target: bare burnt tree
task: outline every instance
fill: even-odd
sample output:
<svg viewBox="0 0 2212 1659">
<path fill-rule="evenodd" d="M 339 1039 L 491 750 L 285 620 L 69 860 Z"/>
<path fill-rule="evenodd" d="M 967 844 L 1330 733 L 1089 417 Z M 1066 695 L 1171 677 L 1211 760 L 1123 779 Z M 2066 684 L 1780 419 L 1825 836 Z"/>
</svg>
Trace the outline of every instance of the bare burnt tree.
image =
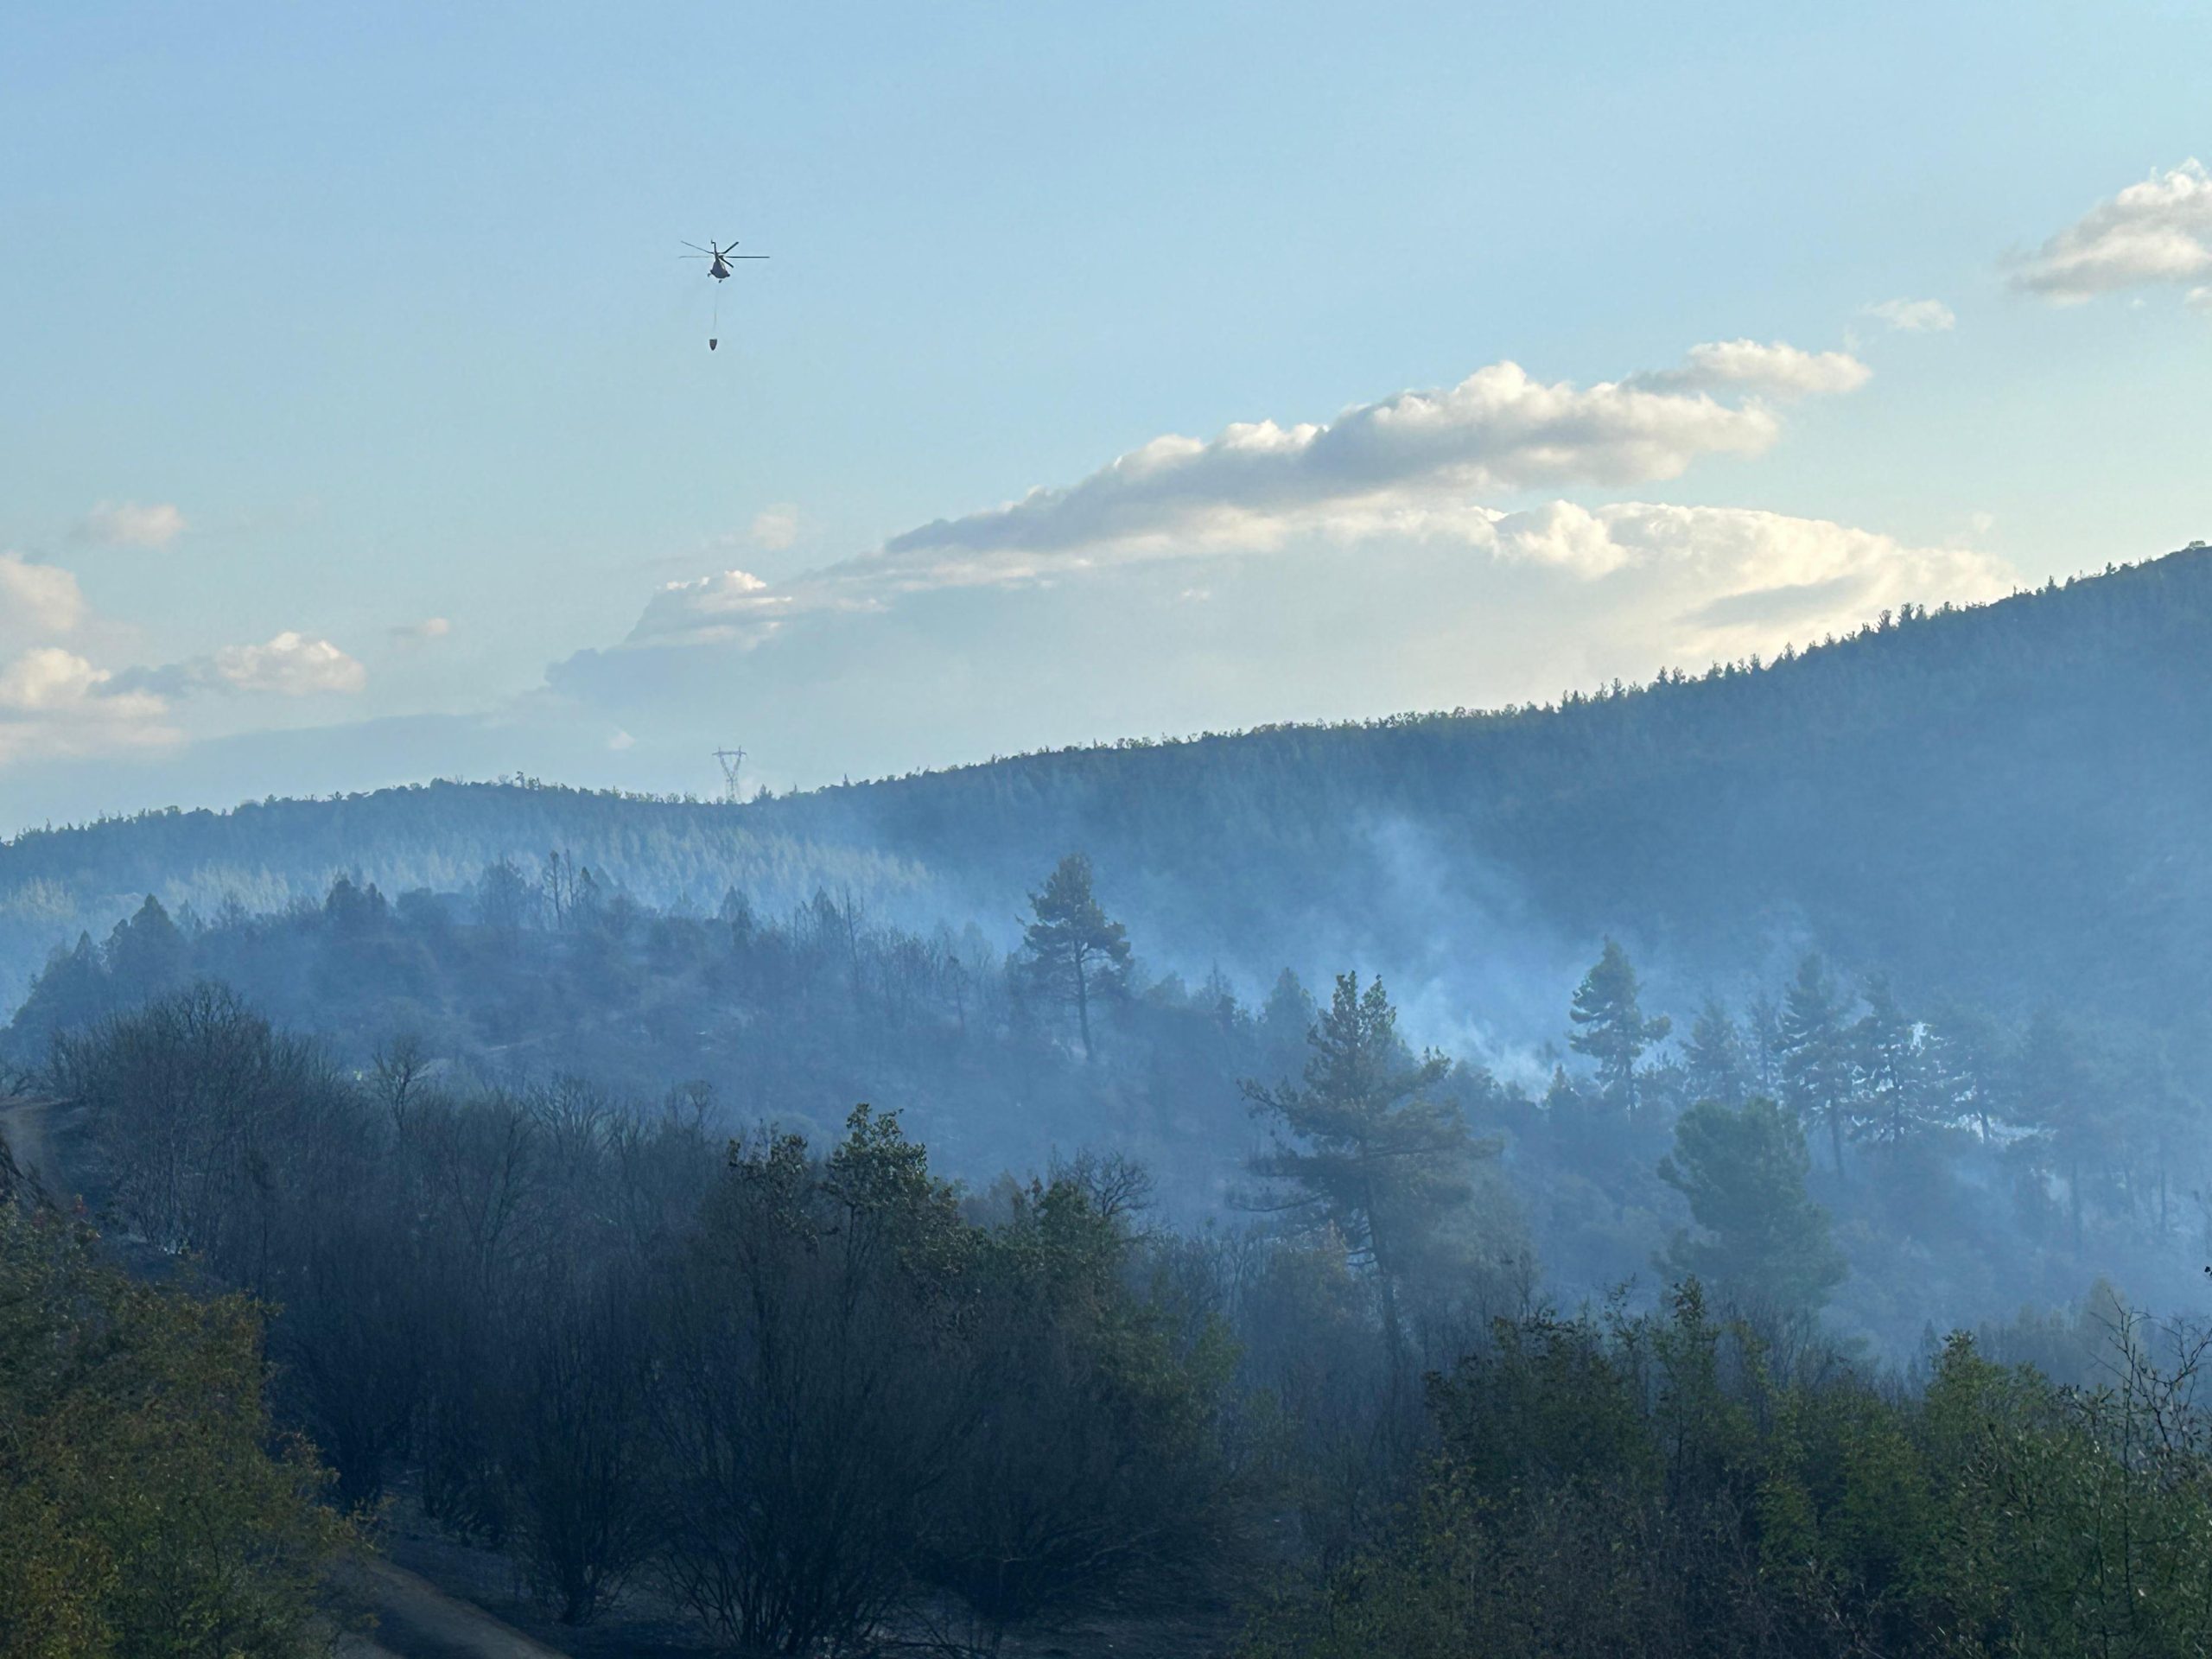
<svg viewBox="0 0 2212 1659">
<path fill-rule="evenodd" d="M 919 1148 L 900 1137 L 894 1121 L 860 1110 L 845 1141 L 827 1160 L 816 1160 L 797 1136 L 773 1136 L 733 1149 L 728 1176 L 712 1198 L 666 1304 L 666 1382 L 655 1404 L 668 1462 L 662 1567 L 671 1588 L 696 1611 L 715 1637 L 744 1651 L 795 1655 L 846 1646 L 871 1631 L 899 1599 L 928 1493 L 942 1480 L 954 1448 L 938 1380 L 953 1327 L 947 1294 L 966 1241 L 950 1190 L 930 1176 Z"/>
<path fill-rule="evenodd" d="M 567 1624 L 588 1624 L 651 1553 L 658 1535 L 653 1490 L 657 1443 L 651 1433 L 647 1404 L 653 1361 L 643 1287 L 632 1266 L 618 1259 L 611 1263 L 551 1262 L 518 1300 L 508 1318 L 499 1408 L 495 1418 L 502 1474 L 512 1497 L 517 1542 L 536 1583 Z"/>
</svg>

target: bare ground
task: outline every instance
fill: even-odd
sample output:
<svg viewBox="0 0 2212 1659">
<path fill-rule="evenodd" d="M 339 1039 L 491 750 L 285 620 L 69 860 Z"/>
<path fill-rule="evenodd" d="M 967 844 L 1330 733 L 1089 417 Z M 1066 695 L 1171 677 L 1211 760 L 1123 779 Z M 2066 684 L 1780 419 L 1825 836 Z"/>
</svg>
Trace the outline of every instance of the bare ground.
<svg viewBox="0 0 2212 1659">
<path fill-rule="evenodd" d="M 414 1515 L 402 1496 L 389 1516 L 380 1542 L 397 1571 L 434 1592 L 458 1599 L 504 1629 L 538 1644 L 532 1651 L 558 1653 L 579 1659 L 695 1659 L 715 1653 L 686 1612 L 643 1585 L 630 1589 L 591 1624 L 579 1629 L 562 1626 L 529 1594 L 508 1557 L 454 1539 Z M 1147 1613 L 1093 1616 L 1051 1628 L 1010 1632 L 1000 1651 L 1000 1659 L 1221 1659 L 1238 1629 L 1228 1614 Z M 927 1642 L 927 1632 L 917 1628 L 885 1644 L 885 1652 L 925 1658 L 946 1650 Z M 404 1648 L 381 1632 L 378 1639 L 404 1659 L 474 1651 L 505 1656 L 509 1649 Z"/>
</svg>

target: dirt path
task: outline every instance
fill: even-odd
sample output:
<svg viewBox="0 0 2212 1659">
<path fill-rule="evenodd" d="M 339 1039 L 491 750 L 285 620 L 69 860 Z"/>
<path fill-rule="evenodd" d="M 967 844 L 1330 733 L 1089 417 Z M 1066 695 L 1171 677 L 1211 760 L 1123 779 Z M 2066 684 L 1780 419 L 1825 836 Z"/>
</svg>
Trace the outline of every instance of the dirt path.
<svg viewBox="0 0 2212 1659">
<path fill-rule="evenodd" d="M 567 1659 L 559 1650 L 542 1644 L 472 1605 L 448 1595 L 418 1576 L 385 1560 L 369 1560 L 349 1567 L 343 1577 L 346 1589 L 378 1620 L 373 1637 L 348 1637 L 339 1649 L 348 1659 Z"/>
</svg>

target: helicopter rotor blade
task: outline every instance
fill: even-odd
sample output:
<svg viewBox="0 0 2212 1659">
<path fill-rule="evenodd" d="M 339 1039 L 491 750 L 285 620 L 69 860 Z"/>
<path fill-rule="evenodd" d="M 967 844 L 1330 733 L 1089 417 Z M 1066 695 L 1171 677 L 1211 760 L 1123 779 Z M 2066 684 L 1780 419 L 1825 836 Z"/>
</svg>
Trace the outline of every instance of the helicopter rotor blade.
<svg viewBox="0 0 2212 1659">
<path fill-rule="evenodd" d="M 681 245 L 693 250 L 699 254 L 712 256 L 715 251 L 712 247 L 702 247 L 699 245 L 691 244 L 687 241 L 682 241 Z"/>
</svg>

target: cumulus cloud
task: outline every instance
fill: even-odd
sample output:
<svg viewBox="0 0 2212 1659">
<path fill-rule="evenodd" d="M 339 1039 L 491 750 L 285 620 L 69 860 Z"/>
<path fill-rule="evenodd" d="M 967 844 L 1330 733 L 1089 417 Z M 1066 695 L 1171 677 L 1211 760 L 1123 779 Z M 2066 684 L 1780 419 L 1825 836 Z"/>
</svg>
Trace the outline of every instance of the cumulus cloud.
<svg viewBox="0 0 2212 1659">
<path fill-rule="evenodd" d="M 14 553 L 0 553 L 0 766 L 24 758 L 83 755 L 128 746 L 172 741 L 177 734 L 162 722 L 167 705 L 151 689 L 130 687 L 77 652 L 54 642 L 86 632 L 94 619 L 73 574 L 56 567 L 35 563 Z"/>
<path fill-rule="evenodd" d="M 1281 426 L 1272 421 L 1234 424 L 1210 442 L 1174 435 L 1155 439 L 1071 486 L 1033 491 L 1017 503 L 912 530 L 887 544 L 888 553 L 982 554 L 1012 550 L 1042 552 L 1109 542 L 1190 535 L 1243 545 L 1283 522 L 1338 504 L 1377 504 L 1413 493 L 1510 493 L 1570 482 L 1624 485 L 1676 477 L 1703 454 L 1759 453 L 1779 436 L 1778 420 L 1757 402 L 1730 405 L 1707 394 L 1718 388 L 1758 391 L 1800 377 L 1790 347 L 1756 347 L 1739 353 L 1741 344 L 1696 348 L 1675 384 L 1649 376 L 1585 387 L 1537 380 L 1511 361 L 1491 365 L 1448 390 L 1409 391 L 1344 411 L 1333 423 Z M 1815 372 L 1822 390 L 1842 389 Z"/>
<path fill-rule="evenodd" d="M 17 713 L 41 712 L 82 700 L 111 677 L 81 658 L 56 646 L 33 650 L 0 668 L 0 709 Z"/>
<path fill-rule="evenodd" d="M 85 621 L 89 610 L 73 575 L 60 568 L 32 563 L 16 553 L 0 552 L 0 646 L 73 632 Z"/>
<path fill-rule="evenodd" d="M 1994 598 L 2013 586 L 2014 574 L 1997 558 L 1971 550 L 1921 546 L 1850 525 L 1744 508 L 1554 500 L 1515 512 L 1468 509 L 1429 534 L 1344 543 L 1325 537 L 1297 539 L 1275 550 L 1211 556 L 1195 589 L 1189 564 L 1172 561 L 1094 562 L 1041 582 L 930 589 L 872 609 L 811 610 L 731 646 L 588 652 L 555 669 L 551 689 L 587 715 L 638 734 L 640 753 L 703 753 L 732 709 L 743 709 L 747 747 L 779 781 L 818 782 L 1090 739 L 1556 697 L 1562 690 L 1804 644 L 1904 603 Z"/>
<path fill-rule="evenodd" d="M 175 505 L 103 502 L 94 506 L 75 527 L 75 539 L 98 545 L 158 548 L 166 546 L 188 527 L 181 511 Z"/>
<path fill-rule="evenodd" d="M 290 698 L 360 692 L 367 678 L 361 664 L 330 642 L 286 631 L 264 644 L 226 646 L 209 655 L 165 665 L 110 671 L 63 647 L 45 644 L 0 662 L 0 766 L 22 759 L 79 756 L 181 741 L 186 734 L 170 721 L 182 701 L 209 693 L 265 694 Z"/>
<path fill-rule="evenodd" d="M 118 677 L 118 684 L 168 696 L 201 691 L 274 695 L 290 697 L 360 692 L 366 684 L 366 671 L 359 662 L 327 640 L 312 639 L 296 631 L 284 631 L 264 644 L 226 646 L 209 655 L 159 667 L 132 669 Z"/>
<path fill-rule="evenodd" d="M 1913 546 L 1877 531 L 1754 509 L 1630 503 L 1587 509 L 1560 502 L 1549 512 L 1572 532 L 1581 569 L 1600 575 L 1629 569 L 1655 574 L 1660 586 L 1681 601 L 1661 624 L 1669 655 L 1688 659 L 1728 658 L 1772 646 L 1777 637 L 1802 641 L 1849 626 L 1909 601 L 1986 600 L 2001 595 L 2012 585 L 2012 573 L 1999 558 L 1971 548 Z M 1564 540 L 1557 525 L 1545 527 L 1548 544 Z"/>
<path fill-rule="evenodd" d="M 1446 391 L 1402 393 L 1319 424 L 1241 423 L 1211 439 L 1159 438 L 1073 483 L 906 532 L 868 554 L 776 582 L 738 569 L 662 588 L 621 645 L 580 653 L 549 671 L 554 705 L 636 734 L 640 753 L 689 752 L 735 708 L 746 710 L 747 744 L 799 782 L 959 760 L 995 751 L 1147 732 L 1509 702 L 1815 639 L 1906 603 L 1987 599 L 2013 585 L 2005 564 L 1969 547 L 1919 548 L 1872 531 L 1751 509 L 1545 498 L 1570 488 L 1674 479 L 1702 457 L 1758 454 L 1781 434 L 1780 399 L 1849 391 L 1867 378 L 1848 355 L 1735 340 L 1697 348 L 1675 369 L 1589 385 L 1541 382 L 1511 363 L 1491 365 Z"/>
<path fill-rule="evenodd" d="M 364 665 L 331 642 L 287 630 L 264 643 L 223 646 L 211 654 L 164 665 L 109 669 L 94 661 L 99 642 L 112 645 L 128 636 L 100 626 L 71 572 L 0 551 L 0 766 L 26 759 L 81 756 L 181 741 L 185 734 L 169 721 L 175 702 L 204 693 L 266 694 L 287 698 L 360 692 L 367 682 Z M 447 630 L 443 620 L 430 619 L 406 631 L 420 638 L 435 637 Z"/>
<path fill-rule="evenodd" d="M 172 741 L 177 734 L 162 723 L 167 704 L 151 691 L 119 689 L 116 677 L 78 655 L 60 647 L 44 645 L 0 664 L 0 766 L 18 759 L 86 754 L 116 747 Z"/>
<path fill-rule="evenodd" d="M 289 697 L 324 693 L 355 694 L 364 689 L 367 677 L 362 664 L 327 640 L 308 639 L 296 631 L 285 631 L 264 644 L 223 647 L 207 660 L 215 682 L 241 692 L 268 692 Z"/>
<path fill-rule="evenodd" d="M 669 584 L 653 597 L 626 643 L 631 647 L 754 642 L 809 613 L 879 611 L 921 593 L 1056 581 L 1103 564 L 1277 550 L 1295 539 L 1492 541 L 1497 514 L 1474 499 L 1572 484 L 1619 486 L 1675 478 L 1704 455 L 1759 454 L 1777 440 L 1782 424 L 1768 397 L 1841 393 L 1865 383 L 1868 371 L 1849 355 L 1739 340 L 1694 347 L 1680 368 L 1586 386 L 1539 380 L 1511 361 L 1489 365 L 1445 391 L 1411 391 L 1347 410 L 1329 423 L 1238 423 L 1209 441 L 1169 435 L 1132 450 L 1072 485 L 1033 490 L 1016 502 L 910 530 L 873 552 L 772 586 L 742 569 Z"/>
<path fill-rule="evenodd" d="M 2144 286 L 2197 284 L 2212 276 L 2212 175 L 2199 161 L 2194 159 L 2122 189 L 2045 242 L 2035 253 L 2018 262 L 2012 278 L 2014 287 L 2061 303 L 2078 302 L 2110 292 Z"/>
<path fill-rule="evenodd" d="M 1630 385 L 1654 390 L 1673 391 L 1720 391 L 1737 390 L 1772 397 L 1792 397 L 1848 392 L 1861 387 L 1871 377 L 1871 370 L 1850 353 L 1833 351 L 1810 353 L 1783 344 L 1741 340 L 1693 346 L 1680 367 L 1630 377 Z"/>
<path fill-rule="evenodd" d="M 1863 314 L 1886 324 L 1894 332 L 1916 333 L 1948 331 L 1955 326 L 1956 317 L 1951 308 L 1940 300 L 1897 298 L 1864 306 Z"/>
</svg>

